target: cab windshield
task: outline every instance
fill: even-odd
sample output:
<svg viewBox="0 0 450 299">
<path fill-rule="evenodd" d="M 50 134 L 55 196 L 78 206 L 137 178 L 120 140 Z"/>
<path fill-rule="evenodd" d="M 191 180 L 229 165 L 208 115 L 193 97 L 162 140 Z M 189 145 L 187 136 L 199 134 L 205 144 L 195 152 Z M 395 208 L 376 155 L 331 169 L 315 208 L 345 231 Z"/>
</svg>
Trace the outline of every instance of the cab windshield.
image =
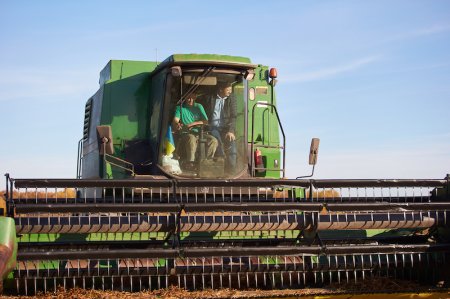
<svg viewBox="0 0 450 299">
<path fill-rule="evenodd" d="M 218 70 L 210 68 L 199 68 L 195 69 L 183 69 L 181 74 L 169 73 L 167 80 L 165 100 L 165 117 L 162 125 L 164 140 L 161 144 L 159 162 L 164 171 L 172 175 L 193 178 L 234 178 L 240 176 L 247 171 L 246 138 L 246 111 L 245 82 L 242 72 L 233 70 Z"/>
</svg>

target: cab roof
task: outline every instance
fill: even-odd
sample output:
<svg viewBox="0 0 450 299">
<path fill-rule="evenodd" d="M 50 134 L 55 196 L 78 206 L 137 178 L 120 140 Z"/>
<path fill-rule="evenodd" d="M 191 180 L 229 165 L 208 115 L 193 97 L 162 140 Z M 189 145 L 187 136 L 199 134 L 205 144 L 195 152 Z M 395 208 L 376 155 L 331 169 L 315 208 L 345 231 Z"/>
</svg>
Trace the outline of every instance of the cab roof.
<svg viewBox="0 0 450 299">
<path fill-rule="evenodd" d="M 250 59 L 245 57 L 224 55 L 212 54 L 173 54 L 159 64 L 157 68 L 169 67 L 173 65 L 201 65 L 226 66 L 236 67 L 244 69 L 253 69 L 257 67 L 257 65 L 251 63 Z"/>
</svg>

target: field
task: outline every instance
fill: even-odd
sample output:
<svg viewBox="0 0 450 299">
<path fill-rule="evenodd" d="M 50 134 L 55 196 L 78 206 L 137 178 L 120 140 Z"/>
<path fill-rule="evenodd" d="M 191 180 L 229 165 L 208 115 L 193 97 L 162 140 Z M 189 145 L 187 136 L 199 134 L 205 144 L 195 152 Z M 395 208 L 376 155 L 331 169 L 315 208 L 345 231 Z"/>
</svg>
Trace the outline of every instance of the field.
<svg viewBox="0 0 450 299">
<path fill-rule="evenodd" d="M 181 298 L 191 299 L 206 298 L 304 298 L 386 298 L 390 297 L 399 298 L 450 298 L 450 294 L 448 289 L 437 286 L 431 289 L 420 285 L 410 281 L 398 280 L 383 278 L 372 278 L 364 281 L 356 282 L 350 282 L 346 284 L 334 284 L 326 288 L 307 288 L 295 290 L 288 289 L 282 290 L 248 290 L 244 291 L 229 289 L 193 291 L 191 292 L 175 287 L 160 290 L 131 293 L 127 292 L 109 291 L 76 289 L 68 290 L 61 290 L 55 293 L 41 294 L 37 296 L 30 297 L 22 296 L 19 298 L 38 298 L 43 299 L 58 298 L 97 298 L 101 299 L 118 298 L 172 298 L 176 299 Z M 8 299 L 17 298 L 12 296 L 5 296 L 0 298 Z"/>
</svg>

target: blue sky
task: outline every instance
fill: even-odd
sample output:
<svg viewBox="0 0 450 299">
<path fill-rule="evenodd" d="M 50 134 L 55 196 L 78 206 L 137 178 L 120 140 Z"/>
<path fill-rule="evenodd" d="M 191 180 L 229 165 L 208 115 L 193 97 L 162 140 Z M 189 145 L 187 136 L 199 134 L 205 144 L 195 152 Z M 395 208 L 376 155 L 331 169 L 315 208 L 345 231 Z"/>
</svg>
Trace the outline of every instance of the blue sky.
<svg viewBox="0 0 450 299">
<path fill-rule="evenodd" d="M 0 173 L 8 172 L 14 177 L 75 177 L 77 144 L 81 136 L 85 101 L 98 89 L 99 72 L 110 59 L 145 60 L 163 59 L 174 53 L 215 53 L 250 57 L 254 63 L 264 64 L 278 69 L 277 97 L 281 116 L 287 137 L 287 173 L 290 178 L 311 173 L 307 158 L 310 139 L 318 136 L 321 140 L 316 178 L 443 178 L 450 170 L 450 1 L 227 1 L 45 1 L 0 1 L 0 97 L 1 125 Z"/>
</svg>

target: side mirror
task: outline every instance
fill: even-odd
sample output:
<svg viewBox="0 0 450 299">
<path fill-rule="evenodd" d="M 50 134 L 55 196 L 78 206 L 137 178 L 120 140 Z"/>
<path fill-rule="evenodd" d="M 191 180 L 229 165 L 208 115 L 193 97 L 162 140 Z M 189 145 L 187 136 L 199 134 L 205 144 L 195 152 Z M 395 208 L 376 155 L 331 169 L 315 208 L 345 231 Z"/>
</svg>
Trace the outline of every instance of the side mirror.
<svg viewBox="0 0 450 299">
<path fill-rule="evenodd" d="M 252 70 L 246 70 L 244 74 L 244 78 L 249 81 L 252 81 L 254 79 L 255 75 L 255 74 L 254 70 L 250 69 Z"/>
<path fill-rule="evenodd" d="M 111 126 L 105 125 L 103 126 L 97 126 L 97 138 L 99 145 L 99 151 L 101 155 L 107 154 L 110 155 L 114 154 L 114 149 L 113 145 L 112 132 Z"/>
<path fill-rule="evenodd" d="M 182 72 L 181 67 L 177 66 L 172 66 L 170 70 L 171 70 L 171 75 L 174 77 L 180 77 L 182 76 Z"/>
<path fill-rule="evenodd" d="M 312 138 L 311 142 L 309 158 L 309 165 L 316 165 L 318 156 L 318 154 L 320 139 L 318 138 Z"/>
<path fill-rule="evenodd" d="M 320 139 L 318 138 L 312 138 L 311 142 L 309 158 L 309 165 L 313 165 L 311 175 L 295 177 L 298 179 L 312 177 L 314 173 L 315 166 L 317 162 Z"/>
</svg>

